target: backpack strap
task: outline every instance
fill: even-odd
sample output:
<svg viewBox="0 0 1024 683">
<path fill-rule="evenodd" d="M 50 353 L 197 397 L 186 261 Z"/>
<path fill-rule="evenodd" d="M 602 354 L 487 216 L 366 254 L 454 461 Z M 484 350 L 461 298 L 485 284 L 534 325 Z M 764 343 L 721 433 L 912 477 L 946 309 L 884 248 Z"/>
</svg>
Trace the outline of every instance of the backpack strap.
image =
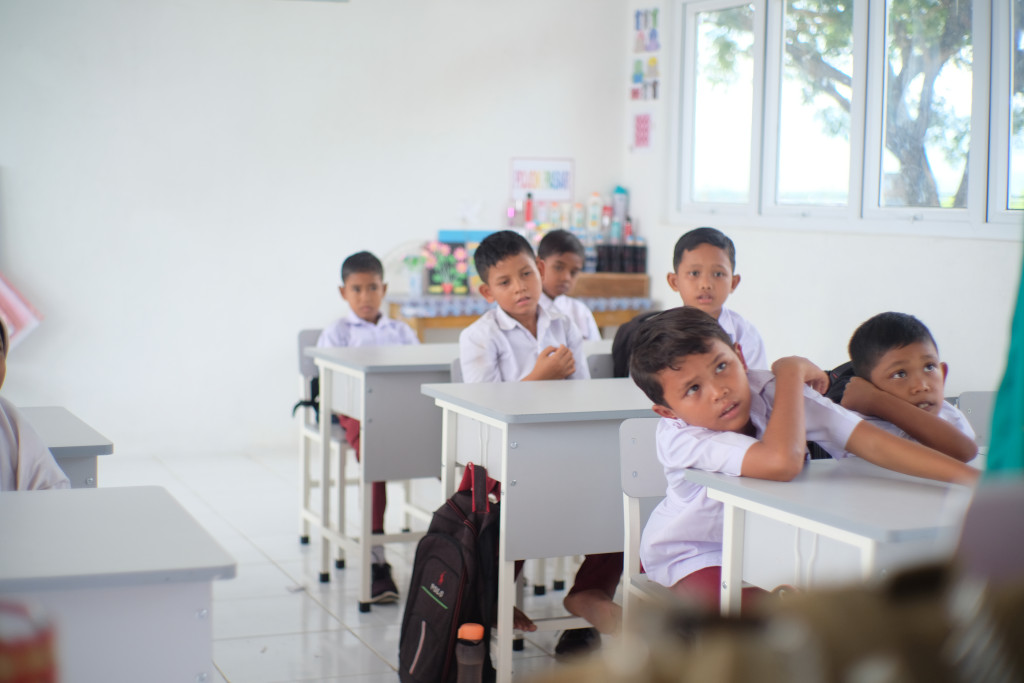
<svg viewBox="0 0 1024 683">
<path fill-rule="evenodd" d="M 471 462 L 466 465 L 458 491 L 470 491 L 472 495 L 472 512 L 490 512 L 490 504 L 500 502 L 500 483 L 487 475 L 486 468 Z"/>
</svg>

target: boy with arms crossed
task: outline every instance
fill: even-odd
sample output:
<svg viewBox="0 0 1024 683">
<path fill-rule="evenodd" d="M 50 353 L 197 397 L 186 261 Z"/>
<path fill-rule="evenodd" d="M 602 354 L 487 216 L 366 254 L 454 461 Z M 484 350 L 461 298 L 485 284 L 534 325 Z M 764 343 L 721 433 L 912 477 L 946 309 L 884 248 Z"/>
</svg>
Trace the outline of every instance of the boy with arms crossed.
<svg viewBox="0 0 1024 683">
<path fill-rule="evenodd" d="M 460 334 L 460 361 L 465 382 L 490 382 L 577 379 L 589 379 L 589 373 L 582 349 L 582 337 L 575 324 L 555 310 L 540 306 L 542 286 L 532 249 L 526 239 L 511 230 L 491 234 L 481 242 L 474 255 L 476 268 L 483 281 L 479 291 L 487 300 L 498 304 Z M 577 573 L 574 584 L 563 603 L 570 613 L 584 618 L 606 634 L 616 631 L 621 617 L 621 607 L 612 601 L 622 570 L 622 553 L 588 555 Z M 571 629 L 562 633 L 555 654 L 569 654 L 595 646 L 599 638 L 595 629 Z M 516 610 L 514 628 L 533 632 L 537 628 L 526 615 Z"/>
<path fill-rule="evenodd" d="M 669 483 L 665 498 L 652 514 L 643 532 L 640 555 L 649 577 L 679 593 L 696 598 L 713 610 L 718 604 L 721 576 L 723 505 L 707 497 L 706 488 L 685 480 L 686 468 L 788 482 L 803 469 L 807 440 L 816 441 L 834 456 L 854 454 L 880 466 L 912 475 L 965 484 L 976 482 L 978 474 L 973 468 L 922 445 L 893 436 L 817 393 L 828 383 L 825 374 L 805 358 L 791 357 L 776 360 L 770 372 L 747 369 L 742 352 L 711 316 L 691 306 L 666 311 L 643 322 L 635 333 L 630 376 L 654 403 L 653 409 L 662 419 L 657 428 L 657 449 Z M 758 589 L 744 589 L 745 600 Z"/>
</svg>

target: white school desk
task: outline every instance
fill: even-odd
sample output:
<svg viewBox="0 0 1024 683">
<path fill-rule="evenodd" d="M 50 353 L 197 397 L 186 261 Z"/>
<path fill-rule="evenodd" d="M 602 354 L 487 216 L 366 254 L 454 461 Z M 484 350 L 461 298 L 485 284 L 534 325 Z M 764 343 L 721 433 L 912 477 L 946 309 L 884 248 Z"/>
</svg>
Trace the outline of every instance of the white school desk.
<svg viewBox="0 0 1024 683">
<path fill-rule="evenodd" d="M 622 419 L 651 416 L 651 403 L 629 378 L 591 380 L 425 385 L 422 393 L 432 397 L 444 411 L 442 489 L 446 497 L 454 493 L 454 464 L 472 461 L 486 466 L 490 475 L 503 483 L 500 516 L 497 671 L 499 683 L 511 681 L 512 634 L 515 560 L 623 551 L 623 514 L 619 466 L 618 430 Z M 536 620 L 541 628 L 564 627 L 578 619 Z M 468 443 L 459 433 L 469 434 Z"/>
<path fill-rule="evenodd" d="M 790 483 L 731 476 L 692 469 L 686 472 L 687 480 L 708 487 L 708 496 L 724 503 L 721 609 L 723 614 L 739 612 L 741 584 L 743 580 L 769 590 L 782 583 L 806 584 L 810 571 L 804 569 L 820 559 L 829 566 L 819 572 L 832 581 L 868 581 L 908 565 L 946 558 L 951 554 L 971 489 L 899 474 L 853 457 L 836 460 L 812 460 Z M 801 542 L 798 529 L 811 533 L 811 544 Z"/>
<path fill-rule="evenodd" d="M 129 683 L 153 680 L 213 680 L 212 651 L 212 580 L 235 577 L 236 561 L 160 486 L 5 492 L 0 495 L 0 596 L 1 600 L 37 605 L 55 627 L 60 680 L 64 683 L 120 682 Z"/>
<path fill-rule="evenodd" d="M 420 384 L 450 381 L 451 362 L 458 356 L 458 344 L 424 344 L 420 345 L 329 348 L 311 347 L 305 351 L 318 366 L 320 381 L 320 428 L 323 483 L 330 480 L 330 420 L 325 418 L 338 411 L 361 421 L 361 463 L 359 481 L 361 505 L 360 537 L 355 539 L 345 534 L 345 485 L 338 486 L 339 522 L 334 526 L 330 520 L 330 498 L 325 487 L 319 516 L 303 508 L 302 515 L 321 530 L 322 554 L 321 581 L 329 581 L 330 543 L 338 545 L 337 566 L 344 567 L 344 549 L 359 553 L 361 566 L 360 611 L 369 611 L 371 603 L 370 543 L 361 543 L 371 532 L 371 483 L 377 481 L 405 480 L 438 476 L 441 470 L 441 411 L 420 392 Z M 376 535 L 374 542 L 413 542 L 422 537 L 422 532 Z"/>
<path fill-rule="evenodd" d="M 97 456 L 113 454 L 113 445 L 111 441 L 63 407 L 27 407 L 18 409 L 39 435 L 69 479 L 72 488 L 97 487 Z"/>
</svg>

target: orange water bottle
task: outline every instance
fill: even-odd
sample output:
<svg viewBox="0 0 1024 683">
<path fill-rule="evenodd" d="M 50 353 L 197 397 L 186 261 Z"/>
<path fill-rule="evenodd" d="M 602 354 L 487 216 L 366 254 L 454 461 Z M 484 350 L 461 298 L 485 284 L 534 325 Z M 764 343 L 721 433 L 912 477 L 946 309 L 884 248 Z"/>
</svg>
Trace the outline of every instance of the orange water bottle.
<svg viewBox="0 0 1024 683">
<path fill-rule="evenodd" d="M 457 683 L 482 683 L 483 665 L 486 653 L 483 641 L 484 635 L 484 629 L 482 625 L 474 623 L 465 623 L 460 626 L 457 633 L 456 656 L 458 668 Z"/>
</svg>

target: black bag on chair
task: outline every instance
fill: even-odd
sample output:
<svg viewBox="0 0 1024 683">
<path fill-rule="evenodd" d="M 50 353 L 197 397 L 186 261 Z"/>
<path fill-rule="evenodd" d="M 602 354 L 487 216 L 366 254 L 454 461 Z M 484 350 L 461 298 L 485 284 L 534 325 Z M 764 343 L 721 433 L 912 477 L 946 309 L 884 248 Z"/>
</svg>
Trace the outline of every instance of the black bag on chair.
<svg viewBox="0 0 1024 683">
<path fill-rule="evenodd" d="M 489 649 L 491 627 L 496 617 L 498 570 L 497 566 L 500 484 L 487 476 L 485 468 L 472 464 L 467 465 L 459 490 L 434 513 L 426 535 L 419 541 L 414 560 L 399 644 L 399 678 L 404 683 L 455 683 L 457 675 L 455 652 L 458 627 L 464 623 L 478 623 L 484 627 L 483 646 Z M 494 670 L 488 653 L 484 666 L 484 680 L 494 680 Z"/>
</svg>

